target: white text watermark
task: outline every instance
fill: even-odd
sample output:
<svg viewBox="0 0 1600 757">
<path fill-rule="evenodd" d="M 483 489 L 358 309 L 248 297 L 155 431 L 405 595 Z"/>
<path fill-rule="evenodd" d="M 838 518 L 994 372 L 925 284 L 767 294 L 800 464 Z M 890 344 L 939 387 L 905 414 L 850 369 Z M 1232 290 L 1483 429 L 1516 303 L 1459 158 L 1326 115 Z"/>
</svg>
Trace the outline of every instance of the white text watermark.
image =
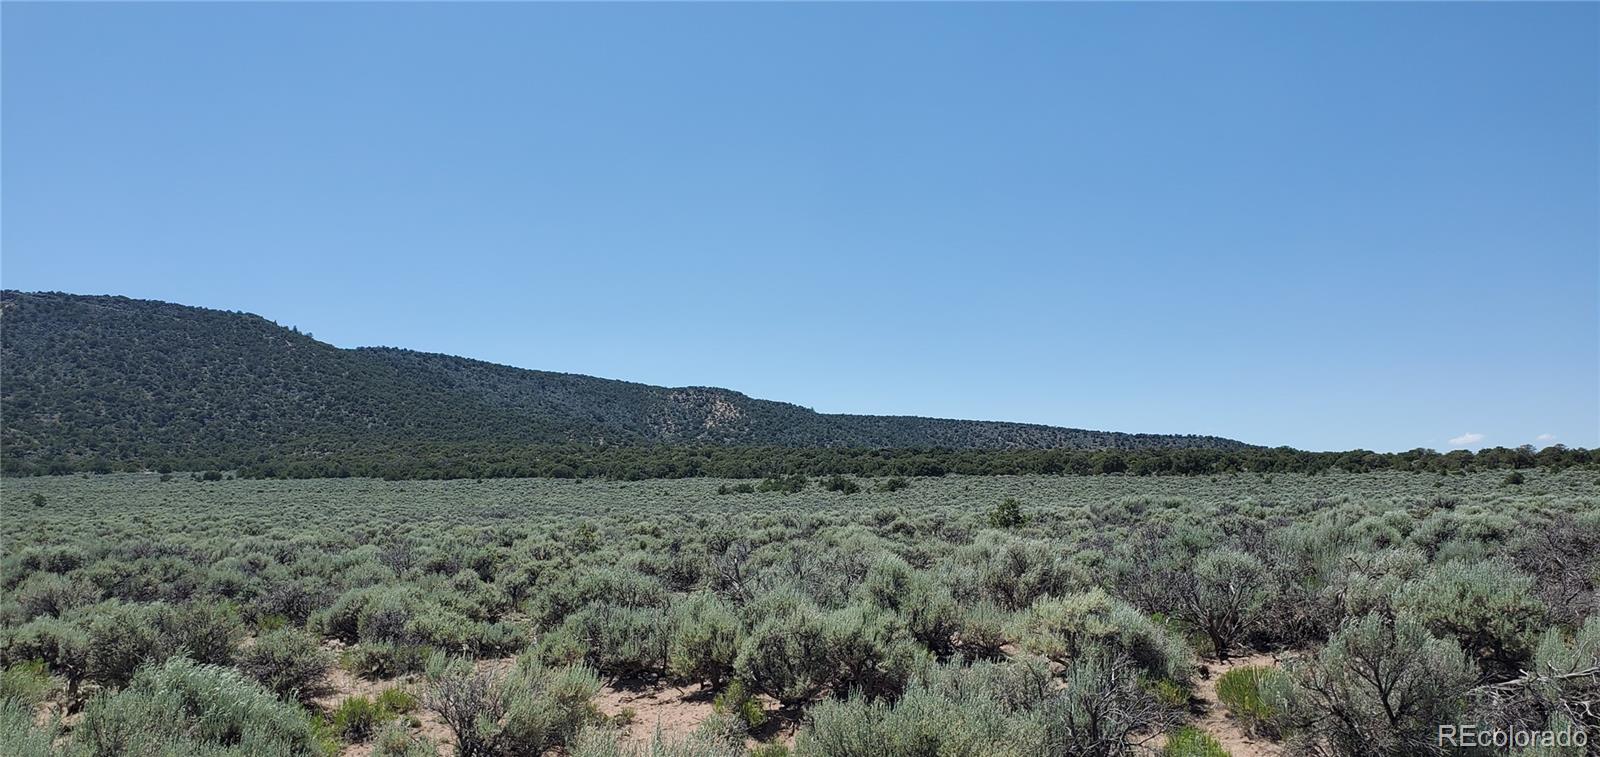
<svg viewBox="0 0 1600 757">
<path fill-rule="evenodd" d="M 1504 747 L 1509 748 L 1587 746 L 1588 733 L 1571 729 L 1557 730 L 1541 730 L 1507 729 L 1475 724 L 1445 724 L 1438 727 L 1438 746 L 1443 747 Z"/>
</svg>

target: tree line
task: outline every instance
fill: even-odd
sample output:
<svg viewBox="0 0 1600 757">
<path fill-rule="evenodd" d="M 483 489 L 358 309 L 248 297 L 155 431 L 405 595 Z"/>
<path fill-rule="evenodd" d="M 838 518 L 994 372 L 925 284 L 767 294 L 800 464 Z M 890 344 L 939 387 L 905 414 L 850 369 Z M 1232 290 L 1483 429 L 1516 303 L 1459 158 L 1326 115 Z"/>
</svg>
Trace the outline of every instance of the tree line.
<svg viewBox="0 0 1600 757">
<path fill-rule="evenodd" d="M 484 478 L 600 478 L 623 480 L 690 478 L 763 478 L 783 475 L 888 477 L 1039 475 L 1203 476 L 1237 474 L 1364 472 L 1388 470 L 1440 474 L 1482 470 L 1594 468 L 1600 463 L 1600 451 L 1556 445 L 1537 450 L 1530 446 L 1441 452 L 1422 448 L 1390 454 L 1370 451 L 1310 452 L 1291 448 L 1035 450 L 877 449 L 578 444 L 512 445 L 489 443 L 399 443 L 373 447 L 332 439 L 298 445 L 202 455 L 73 459 L 0 461 L 5 475 L 16 476 L 152 471 L 156 472 L 230 470 L 242 477 L 286 479 L 368 477 L 396 480 Z"/>
</svg>

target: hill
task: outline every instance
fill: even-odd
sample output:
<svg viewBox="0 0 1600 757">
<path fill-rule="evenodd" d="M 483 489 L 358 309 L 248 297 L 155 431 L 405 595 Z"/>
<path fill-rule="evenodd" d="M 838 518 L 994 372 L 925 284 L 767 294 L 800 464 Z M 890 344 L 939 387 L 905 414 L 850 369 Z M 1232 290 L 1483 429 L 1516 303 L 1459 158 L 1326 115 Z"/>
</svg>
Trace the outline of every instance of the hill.
<svg viewBox="0 0 1600 757">
<path fill-rule="evenodd" d="M 1016 423 L 820 413 L 793 404 L 756 399 L 731 390 L 709 387 L 668 388 L 587 376 L 522 369 L 458 357 L 391 348 L 340 349 L 259 316 L 122 297 L 0 291 L 0 408 L 6 469 L 77 468 L 85 459 L 116 462 L 232 459 L 280 449 L 373 449 L 406 444 L 607 445 L 698 445 L 801 448 L 1092 449 L 1247 449 L 1247 444 L 1212 436 L 1129 434 Z"/>
</svg>

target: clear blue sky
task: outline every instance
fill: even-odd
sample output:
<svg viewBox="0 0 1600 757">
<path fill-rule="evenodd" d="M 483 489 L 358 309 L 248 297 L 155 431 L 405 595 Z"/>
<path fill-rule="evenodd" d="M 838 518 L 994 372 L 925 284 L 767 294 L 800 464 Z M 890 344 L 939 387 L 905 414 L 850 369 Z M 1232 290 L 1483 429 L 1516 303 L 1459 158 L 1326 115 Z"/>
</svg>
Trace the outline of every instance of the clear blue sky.
<svg viewBox="0 0 1600 757">
<path fill-rule="evenodd" d="M 1600 442 L 1600 6 L 1593 4 L 873 5 L 5 4 L 3 12 L 3 284 L 6 288 L 119 294 L 258 313 L 340 346 L 395 345 L 539 368 L 674 385 L 716 385 L 830 411 L 1016 420 L 1125 431 L 1214 433 L 1257 443 L 1327 450 Z"/>
</svg>

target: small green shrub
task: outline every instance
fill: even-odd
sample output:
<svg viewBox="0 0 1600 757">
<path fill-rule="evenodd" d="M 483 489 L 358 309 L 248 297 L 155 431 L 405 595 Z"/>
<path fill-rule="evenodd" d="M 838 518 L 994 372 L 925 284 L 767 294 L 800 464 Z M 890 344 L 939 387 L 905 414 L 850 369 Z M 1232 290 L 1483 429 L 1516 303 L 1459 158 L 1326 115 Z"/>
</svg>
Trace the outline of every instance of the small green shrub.
<svg viewBox="0 0 1600 757">
<path fill-rule="evenodd" d="M 354 743 L 363 742 L 371 735 L 384 714 L 372 700 L 364 696 L 346 697 L 331 714 L 330 723 L 335 733 L 345 741 Z"/>
<path fill-rule="evenodd" d="M 1149 688 L 1161 704 L 1171 709 L 1177 710 L 1187 707 L 1191 694 L 1190 690 L 1186 687 L 1173 681 L 1164 679 L 1158 679 L 1149 682 Z"/>
<path fill-rule="evenodd" d="M 876 492 L 885 493 L 899 491 L 908 488 L 910 485 L 906 478 L 895 476 L 887 479 L 877 484 L 873 490 Z"/>
<path fill-rule="evenodd" d="M 1230 753 L 1214 738 L 1205 732 L 1192 726 L 1185 726 L 1171 733 L 1161 753 L 1163 757 L 1232 757 Z"/>
<path fill-rule="evenodd" d="M 44 702 L 55 688 L 43 661 L 18 662 L 0 671 L 0 701 L 15 702 L 27 708 L 33 708 Z"/>
<path fill-rule="evenodd" d="M 1288 676 L 1282 671 L 1270 666 L 1242 666 L 1228 671 L 1217 679 L 1217 694 L 1220 701 L 1251 730 L 1271 732 L 1274 724 L 1286 714 L 1282 695 L 1288 685 Z"/>
<path fill-rule="evenodd" d="M 714 712 L 738 718 L 746 731 L 758 728 L 766 722 L 768 717 L 758 700 L 751 696 L 741 681 L 734 679 L 713 701 Z"/>
<path fill-rule="evenodd" d="M 987 514 L 987 521 L 990 527 L 1004 529 L 1015 528 L 1026 524 L 1028 518 L 1023 512 L 1020 502 L 1013 498 L 1006 498 Z"/>
<path fill-rule="evenodd" d="M 397 723 L 389 723 L 378 730 L 372 741 L 372 757 L 437 757 L 438 751 L 434 745 L 424 740 L 415 737 L 405 728 Z"/>
<path fill-rule="evenodd" d="M 835 474 L 824 481 L 822 485 L 825 490 L 850 495 L 861 492 L 861 487 L 857 482 L 842 475 Z"/>
<path fill-rule="evenodd" d="M 375 700 L 376 706 L 384 712 L 396 715 L 410 713 L 420 705 L 417 696 L 402 688 L 396 687 L 390 687 L 381 692 Z"/>
</svg>

